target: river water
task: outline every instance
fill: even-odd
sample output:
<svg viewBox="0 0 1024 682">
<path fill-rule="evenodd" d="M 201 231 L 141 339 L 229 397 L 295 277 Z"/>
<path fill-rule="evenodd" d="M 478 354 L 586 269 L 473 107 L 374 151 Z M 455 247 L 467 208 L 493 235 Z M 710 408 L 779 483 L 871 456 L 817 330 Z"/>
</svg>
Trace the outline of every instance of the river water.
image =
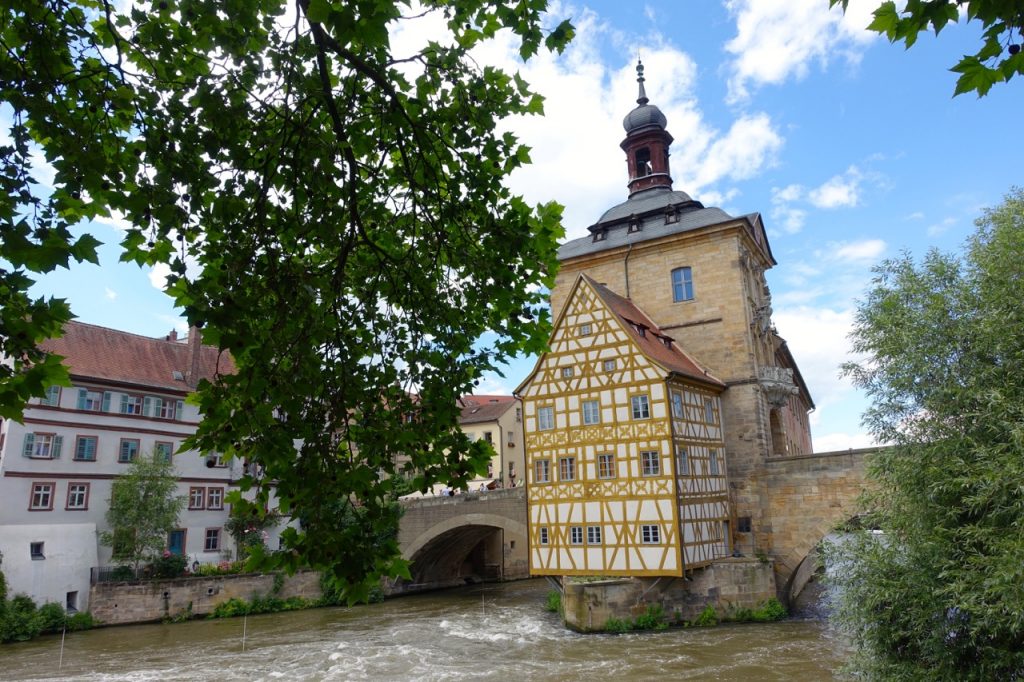
<svg viewBox="0 0 1024 682">
<path fill-rule="evenodd" d="M 769 624 L 726 625 L 707 629 L 671 629 L 663 632 L 616 635 L 579 635 L 563 629 L 557 616 L 542 609 L 548 586 L 542 579 L 496 585 L 478 586 L 393 599 L 380 604 L 347 608 L 327 608 L 233 619 L 194 621 L 190 623 L 117 627 L 68 634 L 61 663 L 61 636 L 49 636 L 25 643 L 0 645 L 0 680 L 274 680 L 500 680 L 504 682 L 532 680 L 650 680 L 654 679 L 831 681 L 846 652 L 843 642 L 821 622 L 792 620 Z"/>
</svg>

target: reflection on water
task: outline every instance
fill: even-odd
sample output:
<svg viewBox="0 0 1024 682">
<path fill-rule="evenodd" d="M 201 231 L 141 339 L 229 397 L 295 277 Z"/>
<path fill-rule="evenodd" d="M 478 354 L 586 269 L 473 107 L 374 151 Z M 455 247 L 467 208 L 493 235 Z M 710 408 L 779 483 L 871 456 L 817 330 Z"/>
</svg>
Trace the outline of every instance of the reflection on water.
<svg viewBox="0 0 1024 682">
<path fill-rule="evenodd" d="M 322 609 L 231 619 L 174 624 L 119 627 L 69 634 L 65 642 L 62 667 L 58 669 L 61 637 L 47 637 L 28 643 L 0 646 L 0 678 L 7 680 L 34 679 L 70 680 L 512 680 L 649 679 L 830 681 L 844 654 L 843 643 L 820 622 L 801 621 L 618 635 L 582 635 L 563 630 L 556 615 L 541 610 L 548 584 L 537 580 L 499 585 L 482 586 L 401 598 L 370 606 Z"/>
</svg>

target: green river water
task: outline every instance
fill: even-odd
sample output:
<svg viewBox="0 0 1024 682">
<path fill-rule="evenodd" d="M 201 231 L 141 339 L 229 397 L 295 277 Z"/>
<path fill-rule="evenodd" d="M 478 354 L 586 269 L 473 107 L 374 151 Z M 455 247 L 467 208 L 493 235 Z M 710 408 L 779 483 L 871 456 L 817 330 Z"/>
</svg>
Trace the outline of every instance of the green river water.
<svg viewBox="0 0 1024 682">
<path fill-rule="evenodd" d="M 542 611 L 548 583 L 535 580 L 497 585 L 477 586 L 394 599 L 379 604 L 349 608 L 330 608 L 221 620 L 203 620 L 177 624 L 114 627 L 68 634 L 61 653 L 61 636 L 49 636 L 27 643 L 0 645 L 0 680 L 185 680 L 192 681 L 271 680 L 495 680 L 518 682 L 526 680 L 784 680 L 795 682 L 834 679 L 832 671 L 841 664 L 846 651 L 842 640 L 819 621 L 790 620 L 771 624 L 749 624 L 618 635 L 580 635 L 563 629 L 556 615 Z"/>
</svg>

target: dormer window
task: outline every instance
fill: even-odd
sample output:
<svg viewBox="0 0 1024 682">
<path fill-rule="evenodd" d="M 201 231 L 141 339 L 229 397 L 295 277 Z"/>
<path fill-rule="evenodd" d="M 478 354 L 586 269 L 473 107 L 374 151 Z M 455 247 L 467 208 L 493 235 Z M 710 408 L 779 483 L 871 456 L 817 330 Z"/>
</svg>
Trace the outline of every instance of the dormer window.
<svg viewBox="0 0 1024 682">
<path fill-rule="evenodd" d="M 633 323 L 632 325 L 638 334 L 642 338 L 646 336 L 646 326 L 638 323 Z"/>
<path fill-rule="evenodd" d="M 606 230 L 602 229 L 594 232 L 592 240 L 593 242 L 597 242 L 605 240 L 606 236 Z"/>
<path fill-rule="evenodd" d="M 677 208 L 670 208 L 666 210 L 664 221 L 666 225 L 678 223 L 679 219 L 679 214 Z"/>
<path fill-rule="evenodd" d="M 630 220 L 627 231 L 630 233 L 640 232 L 642 228 L 642 223 L 640 219 L 633 215 Z"/>
</svg>

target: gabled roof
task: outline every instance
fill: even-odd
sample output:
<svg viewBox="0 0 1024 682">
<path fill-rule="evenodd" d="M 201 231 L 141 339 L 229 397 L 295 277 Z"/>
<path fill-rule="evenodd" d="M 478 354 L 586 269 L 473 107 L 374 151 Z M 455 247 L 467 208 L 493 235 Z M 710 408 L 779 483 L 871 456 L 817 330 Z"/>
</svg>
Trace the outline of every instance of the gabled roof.
<svg viewBox="0 0 1024 682">
<path fill-rule="evenodd" d="M 606 305 L 620 320 L 624 329 L 630 334 L 633 341 L 647 358 L 669 372 L 697 381 L 724 389 L 726 384 L 712 375 L 687 353 L 643 311 L 629 300 L 615 293 L 605 286 L 598 283 L 585 274 L 581 274 L 580 279 L 584 280 L 598 295 Z"/>
<path fill-rule="evenodd" d="M 516 402 L 516 397 L 508 395 L 468 395 L 460 398 L 459 403 L 461 409 L 460 424 L 467 424 L 497 421 L 512 404 Z"/>
<path fill-rule="evenodd" d="M 45 341 L 40 345 L 43 350 L 64 357 L 64 361 L 73 377 L 122 383 L 185 392 L 191 391 L 200 378 L 213 379 L 216 374 L 234 374 L 236 369 L 231 356 L 211 346 L 200 346 L 198 376 L 193 379 L 190 375 L 192 366 L 191 343 L 163 338 L 151 338 L 80 322 L 72 321 L 65 325 L 62 337 Z"/>
</svg>

